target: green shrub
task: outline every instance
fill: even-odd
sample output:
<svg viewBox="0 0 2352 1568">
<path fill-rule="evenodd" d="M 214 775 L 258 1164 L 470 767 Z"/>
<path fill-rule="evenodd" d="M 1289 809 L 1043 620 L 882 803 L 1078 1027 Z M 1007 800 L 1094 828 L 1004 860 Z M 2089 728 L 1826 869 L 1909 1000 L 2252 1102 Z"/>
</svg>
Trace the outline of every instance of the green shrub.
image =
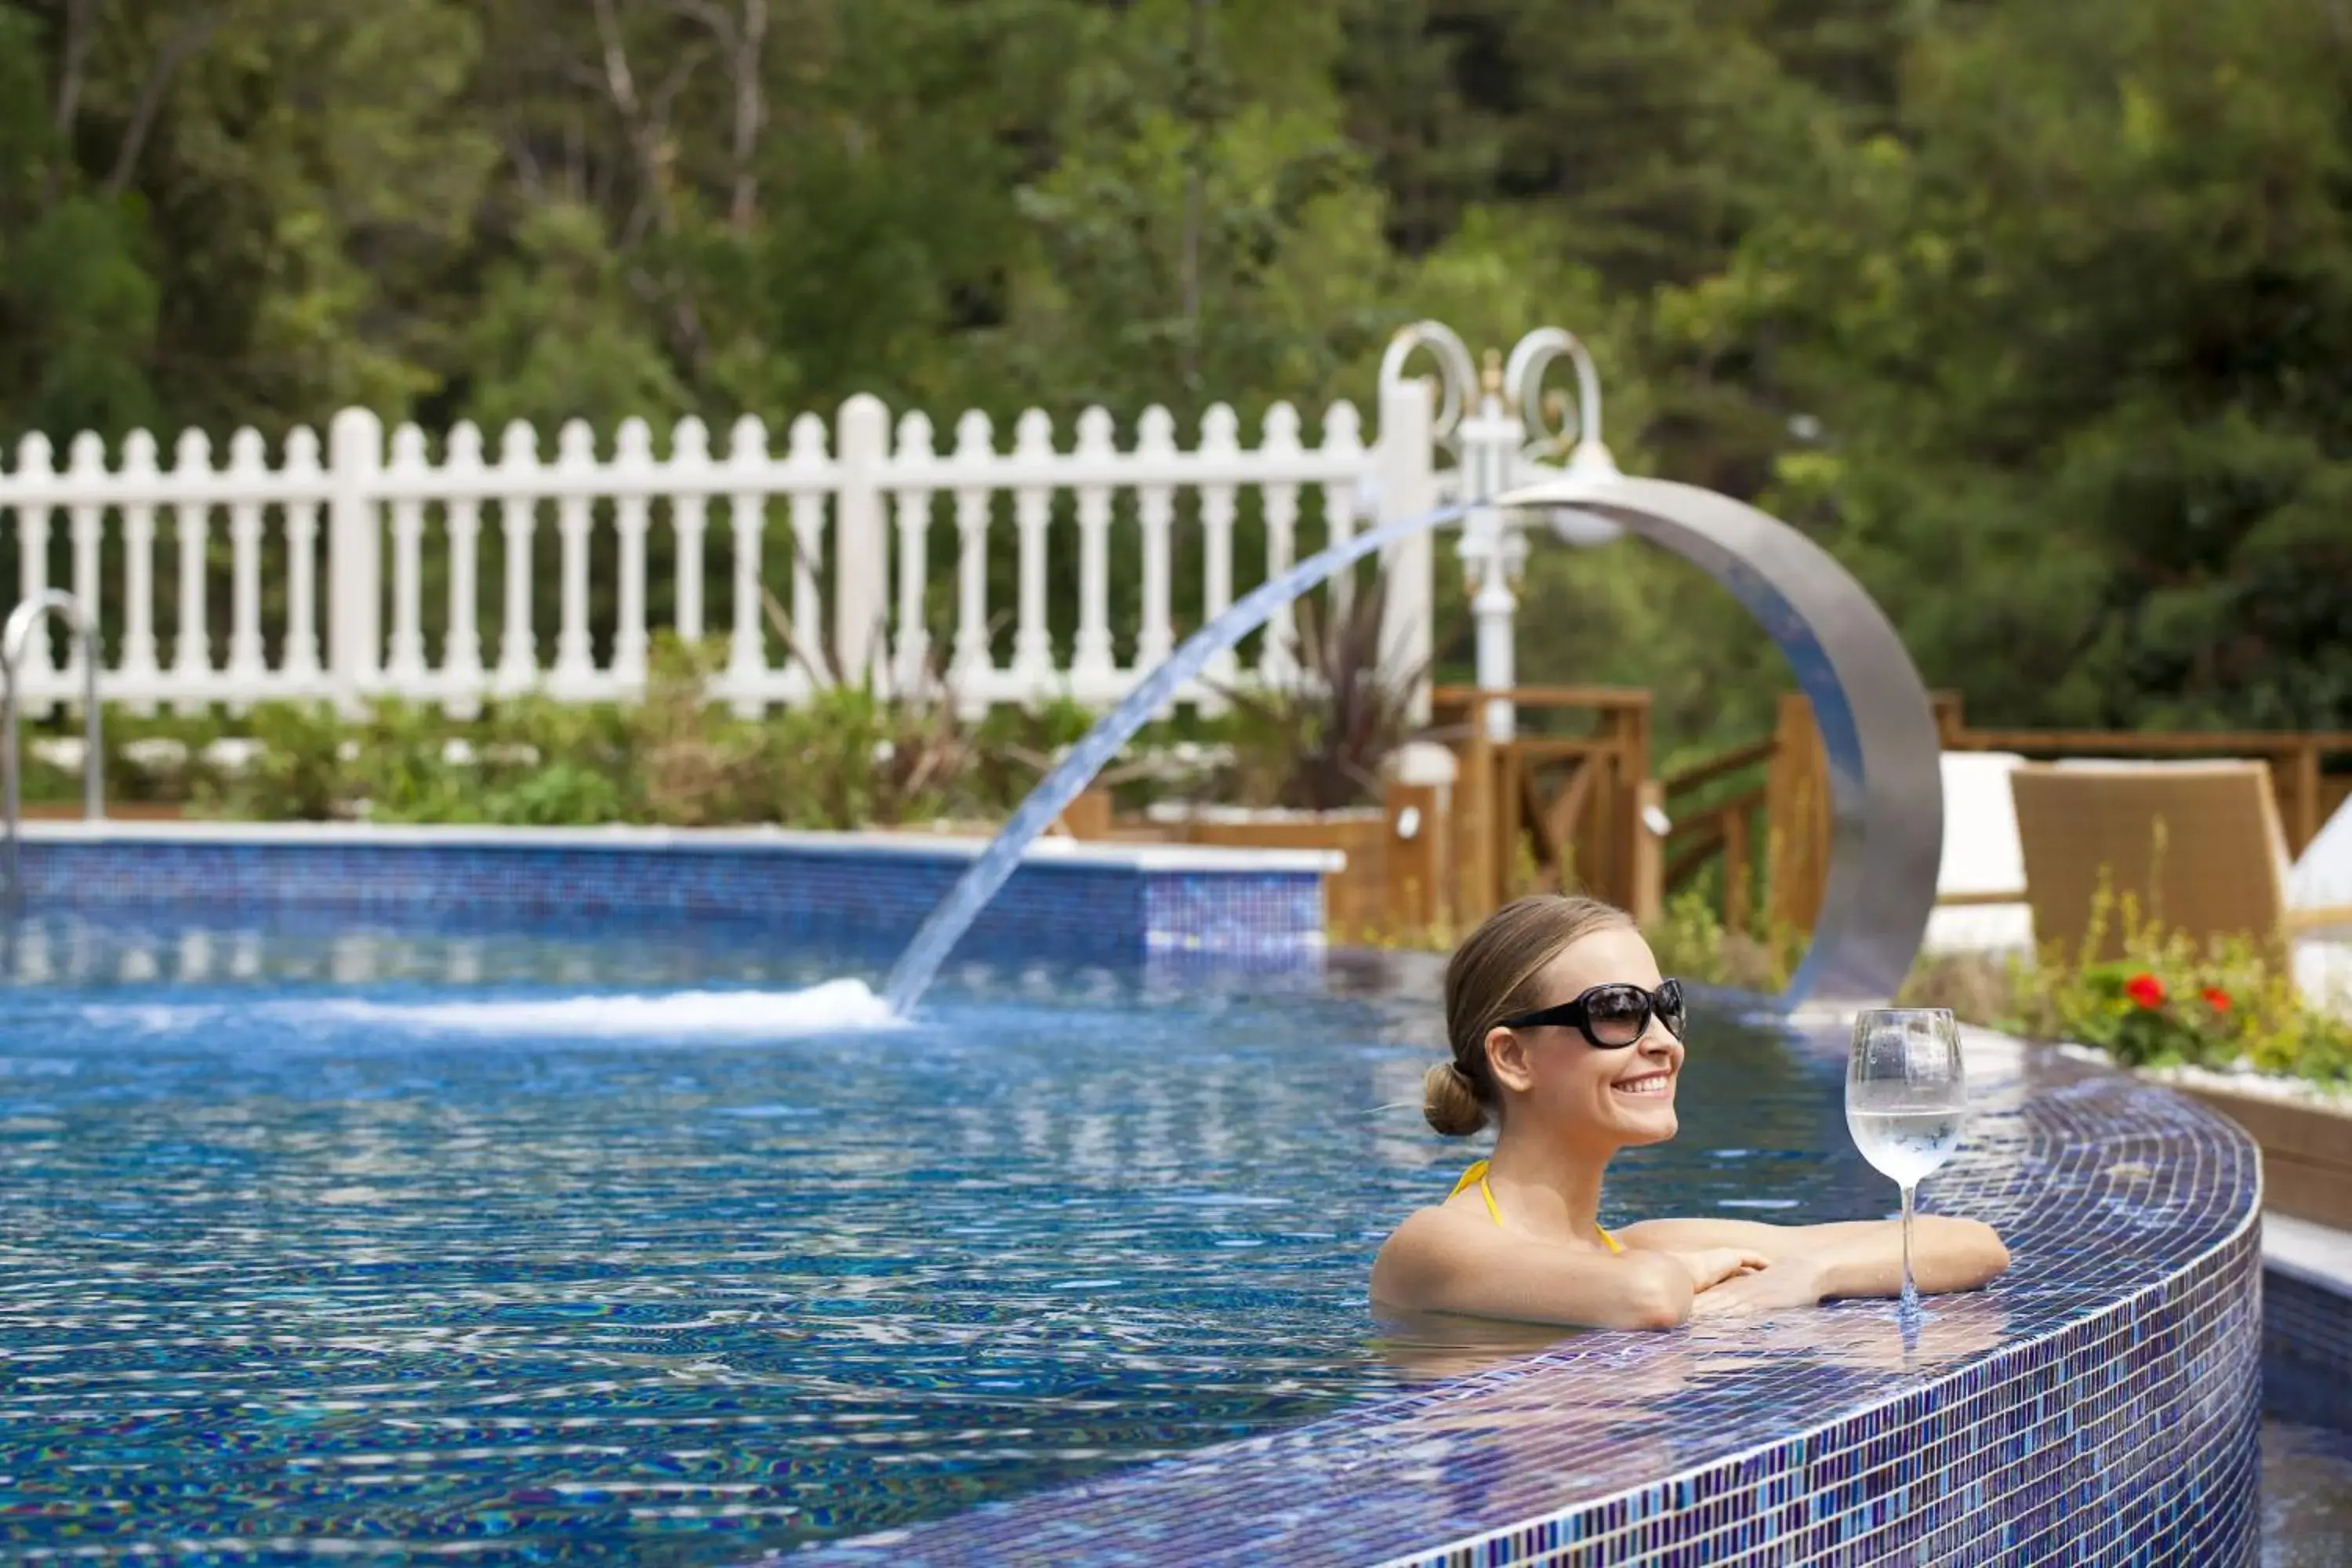
<svg viewBox="0 0 2352 1568">
<path fill-rule="evenodd" d="M 591 826 L 624 820 L 624 800 L 619 785 L 605 773 L 573 761 L 560 761 L 533 770 L 511 784 L 486 792 L 479 797 L 477 820 L 495 825 L 548 826 Z"/>
<path fill-rule="evenodd" d="M 1661 916 L 1644 925 L 1643 931 L 1663 972 L 1701 984 L 1723 986 L 1771 994 L 1785 990 L 1805 953 L 1809 941 L 1805 933 L 1774 927 L 1759 935 L 1728 931 L 1706 891 L 1688 888 L 1668 898 Z"/>
<path fill-rule="evenodd" d="M 1901 998 L 1910 1005 L 1949 1006 L 1964 1019 L 2032 1038 L 2068 1040 L 2103 1049 L 2127 1067 L 2191 1065 L 2221 1069 L 2243 1063 L 2263 1071 L 2329 1082 L 2352 1081 L 2352 1019 L 2305 997 L 2295 984 L 2285 942 L 2226 941 L 2204 944 L 2139 914 L 2130 899 L 2117 900 L 2103 891 L 2096 899 L 2085 940 L 2074 952 L 2054 943 L 2037 956 L 1953 954 L 1921 961 Z M 2080 953 L 2102 952 L 2110 921 L 2122 934 L 2120 958 L 2083 962 Z"/>
<path fill-rule="evenodd" d="M 352 783 L 341 750 L 347 732 L 331 705 L 267 702 L 247 712 L 241 726 L 247 736 L 261 742 L 262 752 L 239 770 L 223 774 L 199 769 L 194 779 L 192 803 L 206 814 L 245 819 L 326 821 L 346 815 Z"/>
<path fill-rule="evenodd" d="M 1384 599 L 1380 577 L 1360 584 L 1345 608 L 1325 616 L 1310 596 L 1297 602 L 1298 676 L 1287 684 L 1236 687 L 1223 693 L 1232 706 L 1228 738 L 1236 756 L 1225 793 L 1243 805 L 1329 811 L 1379 803 L 1387 760 L 1413 736 L 1410 712 L 1423 671 L 1396 668 L 1383 649 Z"/>
</svg>

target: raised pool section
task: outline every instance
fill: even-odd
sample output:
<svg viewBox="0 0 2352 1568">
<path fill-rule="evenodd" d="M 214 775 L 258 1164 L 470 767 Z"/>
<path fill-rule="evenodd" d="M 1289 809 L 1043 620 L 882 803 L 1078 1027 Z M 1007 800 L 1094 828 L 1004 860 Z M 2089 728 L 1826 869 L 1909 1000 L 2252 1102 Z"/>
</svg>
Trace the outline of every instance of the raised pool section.
<svg viewBox="0 0 2352 1568">
<path fill-rule="evenodd" d="M 373 914 L 444 909 L 470 917 L 744 921 L 829 942 L 904 942 L 987 842 L 921 832 L 828 834 L 772 829 L 674 829 L 621 826 L 577 829 L 282 824 L 54 822 L 27 825 L 22 856 L 24 909 L 34 912 L 117 908 L 310 909 Z M 1322 879 L 1344 863 L 1338 854 L 1039 840 L 973 931 L 972 951 L 1122 963 L 1161 952 L 1197 952 L 1278 963 L 1314 957 L 1326 943 Z"/>
</svg>

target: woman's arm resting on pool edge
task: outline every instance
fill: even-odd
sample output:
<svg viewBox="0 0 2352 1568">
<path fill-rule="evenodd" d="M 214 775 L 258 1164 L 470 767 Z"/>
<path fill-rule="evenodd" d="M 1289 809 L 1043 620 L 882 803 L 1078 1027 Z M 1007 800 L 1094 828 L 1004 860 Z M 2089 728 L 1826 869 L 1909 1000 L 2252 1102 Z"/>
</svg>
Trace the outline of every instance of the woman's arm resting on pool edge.
<svg viewBox="0 0 2352 1568">
<path fill-rule="evenodd" d="M 1727 1294 L 1708 1307 L 1719 1310 L 1773 1299 L 1783 1305 L 1801 1280 L 1786 1278 L 1770 1287 L 1761 1281 L 1777 1270 L 1812 1277 L 1801 1282 L 1816 1301 L 1854 1297 L 1891 1297 L 1901 1292 L 1902 1236 L 1898 1220 L 1850 1222 L 1806 1226 L 1781 1226 L 1748 1221 L 1696 1220 L 1647 1221 L 1617 1233 L 1630 1249 L 1681 1252 L 1706 1247 L 1751 1247 L 1771 1260 L 1771 1266 L 1740 1289 L 1741 1280 L 1727 1282 Z M 1925 1214 L 1915 1218 L 1913 1268 L 1917 1287 L 1926 1294 L 1958 1291 L 1979 1288 L 2007 1269 L 2010 1255 L 1997 1234 L 1981 1221 Z"/>
<path fill-rule="evenodd" d="M 1528 1240 L 1485 1224 L 1470 1226 L 1434 1208 L 1411 1215 L 1382 1247 L 1372 1270 L 1371 1295 L 1375 1302 L 1396 1309 L 1599 1328 L 1660 1329 L 1676 1326 L 1689 1318 L 1695 1291 L 1693 1268 L 1680 1258 L 1663 1252 L 1608 1254 Z"/>
</svg>

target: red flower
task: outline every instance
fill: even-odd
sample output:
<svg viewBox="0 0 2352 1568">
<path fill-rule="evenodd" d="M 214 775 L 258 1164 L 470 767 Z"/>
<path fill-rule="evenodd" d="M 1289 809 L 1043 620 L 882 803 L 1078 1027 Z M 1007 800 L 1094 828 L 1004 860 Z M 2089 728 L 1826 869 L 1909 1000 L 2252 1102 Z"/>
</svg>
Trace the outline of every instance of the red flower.
<svg viewBox="0 0 2352 1568">
<path fill-rule="evenodd" d="M 2231 1005 L 2231 1000 L 2226 992 L 2217 987 L 2207 987 L 2202 994 L 2203 1001 L 2210 1010 L 2217 1014 L 2228 1012 Z"/>
<path fill-rule="evenodd" d="M 2142 973 L 2134 975 L 2125 984 L 2125 993 L 2134 1004 L 2144 1009 L 2151 1009 L 2161 1006 L 2167 999 L 2167 992 L 2161 981 L 2152 973 Z"/>
</svg>

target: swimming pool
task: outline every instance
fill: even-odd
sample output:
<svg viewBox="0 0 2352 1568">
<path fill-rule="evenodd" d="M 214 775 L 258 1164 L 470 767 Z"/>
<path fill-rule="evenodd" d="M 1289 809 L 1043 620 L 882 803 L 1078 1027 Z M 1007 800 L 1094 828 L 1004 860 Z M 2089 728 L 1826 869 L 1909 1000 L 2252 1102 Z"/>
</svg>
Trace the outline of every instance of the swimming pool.
<svg viewBox="0 0 2352 1568">
<path fill-rule="evenodd" d="M 35 920 L 10 939 L 15 989 L 0 1025 L 0 1348 L 7 1365 L 0 1536 L 11 1559 L 143 1551 L 250 1561 L 341 1549 L 492 1563 L 592 1559 L 706 1564 L 910 1523 L 1424 1388 L 1497 1352 L 1376 1331 L 1362 1296 L 1369 1255 L 1395 1216 L 1442 1194 L 1463 1153 L 1421 1124 L 1417 1083 L 1439 1037 L 1433 991 L 1351 994 L 1345 974 L 1250 977 L 1042 964 L 957 967 L 915 1027 L 873 1027 L 857 995 L 801 987 L 882 971 L 887 952 L 778 951 L 757 928 L 339 926 L 286 915 L 266 921 Z M 1845 1150 L 1835 1064 L 1716 1011 L 1701 1013 L 1676 1143 L 1628 1157 L 1605 1217 L 1675 1210 L 1846 1216 L 1884 1213 L 1890 1190 Z"/>
</svg>

